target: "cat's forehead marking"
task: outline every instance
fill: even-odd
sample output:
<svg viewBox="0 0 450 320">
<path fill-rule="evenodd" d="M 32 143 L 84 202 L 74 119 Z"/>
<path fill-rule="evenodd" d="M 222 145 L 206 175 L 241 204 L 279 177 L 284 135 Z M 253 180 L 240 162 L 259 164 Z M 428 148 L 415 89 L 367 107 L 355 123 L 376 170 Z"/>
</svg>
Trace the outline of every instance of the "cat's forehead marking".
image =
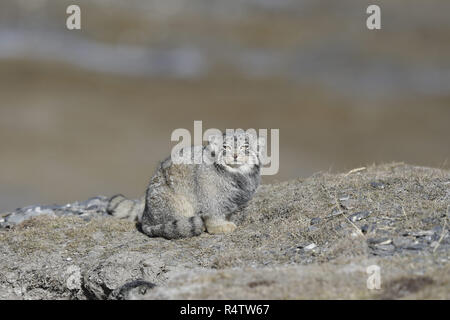
<svg viewBox="0 0 450 320">
<path fill-rule="evenodd" d="M 229 144 L 236 144 L 240 145 L 244 143 L 248 142 L 248 137 L 244 134 L 235 134 L 233 135 L 226 135 L 224 141 L 224 143 Z"/>
</svg>

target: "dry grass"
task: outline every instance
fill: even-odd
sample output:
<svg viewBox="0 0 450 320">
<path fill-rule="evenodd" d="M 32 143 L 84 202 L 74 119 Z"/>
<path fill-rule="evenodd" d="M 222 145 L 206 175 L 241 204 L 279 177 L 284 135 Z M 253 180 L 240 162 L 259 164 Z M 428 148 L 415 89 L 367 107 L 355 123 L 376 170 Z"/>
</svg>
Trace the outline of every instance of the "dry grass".
<svg viewBox="0 0 450 320">
<path fill-rule="evenodd" d="M 400 163 L 393 163 L 342 174 L 318 173 L 305 180 L 293 180 L 271 185 L 262 185 L 249 205 L 243 212 L 244 219 L 233 234 L 221 235 L 203 234 L 197 237 L 172 241 L 158 238 L 151 239 L 136 231 L 133 223 L 106 218 L 86 222 L 74 217 L 61 218 L 39 217 L 27 221 L 7 232 L 0 232 L 1 253 L 10 257 L 3 262 L 7 270 L 13 270 L 25 260 L 31 263 L 25 277 L 34 277 L 34 270 L 49 262 L 57 269 L 66 264 L 65 258 L 70 257 L 72 263 L 82 266 L 86 272 L 107 283 L 111 291 L 122 282 L 116 278 L 117 270 L 125 270 L 134 277 L 147 277 L 162 286 L 150 296 L 172 298 L 337 298 L 449 298 L 448 253 L 450 247 L 445 219 L 448 213 L 450 172 L 443 170 L 410 166 Z M 366 288 L 366 266 L 377 263 L 381 268 L 385 292 L 372 292 Z M 375 239 L 375 243 L 385 243 L 388 249 L 395 246 L 395 251 L 376 251 L 371 244 Z M 358 221 L 349 219 L 355 212 L 368 211 L 369 215 Z M 404 241 L 420 247 L 416 249 L 405 249 L 396 246 Z M 420 277 L 431 279 L 423 282 Z M 45 272 L 39 276 L 45 278 Z"/>
</svg>

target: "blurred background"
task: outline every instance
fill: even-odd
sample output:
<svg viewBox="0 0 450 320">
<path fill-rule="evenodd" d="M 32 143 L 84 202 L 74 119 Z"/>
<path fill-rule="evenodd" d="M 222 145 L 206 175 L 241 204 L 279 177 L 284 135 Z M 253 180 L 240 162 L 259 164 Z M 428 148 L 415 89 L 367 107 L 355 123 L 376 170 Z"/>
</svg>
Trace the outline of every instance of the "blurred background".
<svg viewBox="0 0 450 320">
<path fill-rule="evenodd" d="M 317 171 L 344 171 L 374 163 L 397 161 L 449 169 L 450 142 L 450 0 L 327 1 L 315 0 L 0 0 L 0 212 L 31 204 L 65 203 L 101 194 L 108 195 L 120 192 L 130 197 L 138 197 L 143 193 L 158 161 L 166 157 L 175 143 L 170 141 L 171 132 L 178 127 L 193 130 L 193 120 L 203 120 L 203 128 L 276 128 L 280 130 L 280 169 L 277 175 L 263 177 L 264 183 L 308 176 Z M 381 6 L 382 30 L 371 31 L 366 28 L 366 9 L 370 3 Z M 81 30 L 66 30 L 66 7 L 74 3 L 81 7 Z"/>
</svg>

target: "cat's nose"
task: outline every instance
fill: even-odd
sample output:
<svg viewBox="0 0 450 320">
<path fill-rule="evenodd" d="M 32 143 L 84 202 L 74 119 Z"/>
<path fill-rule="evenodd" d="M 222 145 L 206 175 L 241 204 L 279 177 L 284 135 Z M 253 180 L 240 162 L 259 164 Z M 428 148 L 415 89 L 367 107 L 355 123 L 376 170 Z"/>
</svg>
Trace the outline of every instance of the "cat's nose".
<svg viewBox="0 0 450 320">
<path fill-rule="evenodd" d="M 238 158 L 238 154 L 233 154 L 233 158 L 236 159 Z"/>
</svg>

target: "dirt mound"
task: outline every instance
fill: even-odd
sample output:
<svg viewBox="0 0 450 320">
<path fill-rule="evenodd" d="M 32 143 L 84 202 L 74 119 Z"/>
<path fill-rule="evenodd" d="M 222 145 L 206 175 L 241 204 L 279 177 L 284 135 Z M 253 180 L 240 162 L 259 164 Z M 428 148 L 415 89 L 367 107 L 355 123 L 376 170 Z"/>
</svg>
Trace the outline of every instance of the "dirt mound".
<svg viewBox="0 0 450 320">
<path fill-rule="evenodd" d="M 385 299 L 408 298 L 450 298 L 450 269 L 449 262 L 450 242 L 448 217 L 450 202 L 450 171 L 396 164 L 357 169 L 343 174 L 318 173 L 305 180 L 300 179 L 269 185 L 262 185 L 249 205 L 242 213 L 237 230 L 230 235 L 215 235 L 203 234 L 199 237 L 177 240 L 149 238 L 137 231 L 133 223 L 108 217 L 103 214 L 102 197 L 84 203 L 86 210 L 79 204 L 62 207 L 39 207 L 41 214 L 35 217 L 36 206 L 4 216 L 0 233 L 0 298 L 51 299 L 99 299 L 160 298 L 165 299 L 246 298 L 380 298 Z M 368 280 L 372 275 L 369 266 L 376 266 L 381 282 L 381 289 L 368 290 Z"/>
</svg>

